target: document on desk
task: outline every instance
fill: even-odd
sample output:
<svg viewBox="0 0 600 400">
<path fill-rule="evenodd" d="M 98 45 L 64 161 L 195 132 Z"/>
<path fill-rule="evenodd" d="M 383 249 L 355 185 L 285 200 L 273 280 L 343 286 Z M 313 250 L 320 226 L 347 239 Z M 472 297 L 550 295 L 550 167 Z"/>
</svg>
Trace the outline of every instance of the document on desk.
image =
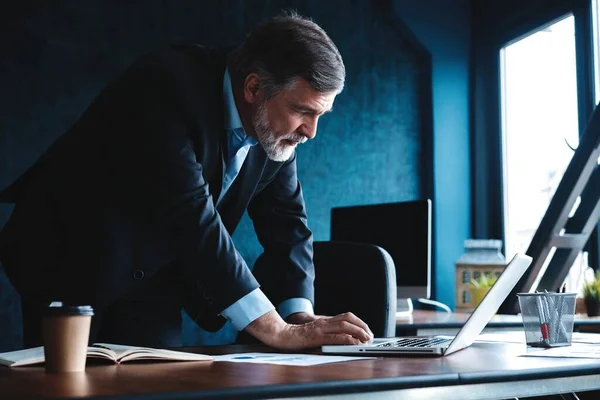
<svg viewBox="0 0 600 400">
<path fill-rule="evenodd" d="M 377 357 L 366 357 L 336 356 L 325 355 L 303 354 L 271 353 L 241 353 L 237 354 L 233 354 L 213 356 L 214 361 L 241 362 L 298 366 L 310 366 L 331 363 L 350 361 L 373 359 Z"/>
<path fill-rule="evenodd" d="M 521 356 L 540 357 L 555 357 L 578 358 L 587 358 L 600 359 L 600 344 L 578 343 L 573 343 L 569 346 L 557 347 L 545 349 L 537 348 L 528 348 L 526 353 L 521 354 Z"/>
</svg>

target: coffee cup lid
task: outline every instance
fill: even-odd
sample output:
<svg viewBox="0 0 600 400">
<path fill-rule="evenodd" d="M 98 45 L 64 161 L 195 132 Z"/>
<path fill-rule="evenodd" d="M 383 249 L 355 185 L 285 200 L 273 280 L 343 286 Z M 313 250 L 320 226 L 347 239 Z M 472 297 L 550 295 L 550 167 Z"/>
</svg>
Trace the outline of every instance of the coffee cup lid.
<svg viewBox="0 0 600 400">
<path fill-rule="evenodd" d="M 58 301 L 53 301 L 48 307 L 46 311 L 46 315 L 51 316 L 77 315 L 92 316 L 94 315 L 92 306 L 88 305 L 76 305 Z"/>
</svg>

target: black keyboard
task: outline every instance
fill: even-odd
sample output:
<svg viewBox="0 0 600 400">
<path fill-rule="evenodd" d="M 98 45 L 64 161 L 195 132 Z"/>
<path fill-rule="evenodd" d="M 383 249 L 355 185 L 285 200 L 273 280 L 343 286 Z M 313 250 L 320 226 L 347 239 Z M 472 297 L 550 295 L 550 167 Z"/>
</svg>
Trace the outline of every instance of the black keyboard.
<svg viewBox="0 0 600 400">
<path fill-rule="evenodd" d="M 445 345 L 450 343 L 453 339 L 445 338 L 437 338 L 407 338 L 399 339 L 395 341 L 388 342 L 377 345 L 377 347 L 437 347 Z"/>
</svg>

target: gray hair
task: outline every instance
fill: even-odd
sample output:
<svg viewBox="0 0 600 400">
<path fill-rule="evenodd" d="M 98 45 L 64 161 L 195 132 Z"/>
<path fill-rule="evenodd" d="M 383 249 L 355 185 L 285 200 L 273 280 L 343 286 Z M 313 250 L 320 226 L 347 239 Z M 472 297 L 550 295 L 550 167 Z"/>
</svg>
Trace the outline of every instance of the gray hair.
<svg viewBox="0 0 600 400">
<path fill-rule="evenodd" d="M 293 11 L 267 20 L 248 33 L 244 42 L 231 53 L 228 64 L 233 81 L 236 86 L 241 85 L 249 73 L 258 73 L 266 98 L 270 98 L 282 90 L 288 89 L 294 85 L 297 80 L 304 79 L 319 93 L 339 93 L 343 90 L 345 77 L 345 67 L 338 49 L 322 28 L 311 20 L 301 16 Z"/>
</svg>

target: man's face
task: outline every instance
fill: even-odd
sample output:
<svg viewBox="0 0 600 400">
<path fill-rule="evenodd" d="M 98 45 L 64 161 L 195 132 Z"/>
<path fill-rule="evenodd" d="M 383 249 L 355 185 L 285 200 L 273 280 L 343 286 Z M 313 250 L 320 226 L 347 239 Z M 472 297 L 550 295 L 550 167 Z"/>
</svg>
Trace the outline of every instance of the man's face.
<svg viewBox="0 0 600 400">
<path fill-rule="evenodd" d="M 259 142 L 271 160 L 281 162 L 288 160 L 292 155 L 297 143 L 303 143 L 316 136 L 318 118 L 325 113 L 331 111 L 336 94 L 334 93 L 328 94 L 318 93 L 305 80 L 299 80 L 289 89 L 280 92 L 267 101 L 261 101 L 253 118 L 253 127 Z"/>
</svg>

